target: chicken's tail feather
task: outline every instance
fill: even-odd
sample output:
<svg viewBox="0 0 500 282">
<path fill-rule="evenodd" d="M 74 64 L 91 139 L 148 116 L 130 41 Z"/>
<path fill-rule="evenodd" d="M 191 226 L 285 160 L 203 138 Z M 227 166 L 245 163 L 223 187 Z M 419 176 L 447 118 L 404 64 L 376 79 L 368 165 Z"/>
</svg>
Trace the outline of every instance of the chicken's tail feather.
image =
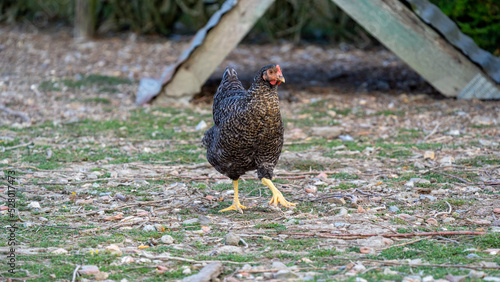
<svg viewBox="0 0 500 282">
<path fill-rule="evenodd" d="M 242 85 L 239 79 L 238 78 L 237 73 L 235 69 L 229 66 L 228 66 L 225 71 L 223 75 L 223 77 L 218 89 L 218 92 L 234 90 L 245 90 Z"/>
</svg>

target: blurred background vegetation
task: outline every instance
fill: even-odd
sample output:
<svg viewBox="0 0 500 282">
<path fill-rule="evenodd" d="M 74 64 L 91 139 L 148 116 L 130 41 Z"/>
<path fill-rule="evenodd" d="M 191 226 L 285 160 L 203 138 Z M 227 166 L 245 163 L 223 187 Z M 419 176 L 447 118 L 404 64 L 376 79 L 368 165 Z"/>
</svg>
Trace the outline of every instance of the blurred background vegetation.
<svg viewBox="0 0 500 282">
<path fill-rule="evenodd" d="M 329 0 L 314 0 L 310 1 L 292 0 L 277 0 L 274 4 L 259 21 L 247 37 L 247 41 L 266 42 L 284 39 L 296 42 L 305 41 L 337 44 L 341 42 L 352 43 L 360 47 L 366 47 L 377 43 L 365 31 Z M 225 0 L 96 0 L 95 20 L 97 33 L 101 35 L 111 32 L 131 31 L 142 34 L 157 34 L 167 36 L 189 34 L 193 34 L 207 22 L 210 17 L 222 4 Z M 479 46 L 495 54 L 500 56 L 500 0 L 430 0 L 459 25 L 463 32 L 472 37 Z M 31 24 L 38 28 L 43 28 L 49 25 L 73 25 L 75 0 L 1 0 L 0 5 L 0 23 L 24 23 Z"/>
</svg>

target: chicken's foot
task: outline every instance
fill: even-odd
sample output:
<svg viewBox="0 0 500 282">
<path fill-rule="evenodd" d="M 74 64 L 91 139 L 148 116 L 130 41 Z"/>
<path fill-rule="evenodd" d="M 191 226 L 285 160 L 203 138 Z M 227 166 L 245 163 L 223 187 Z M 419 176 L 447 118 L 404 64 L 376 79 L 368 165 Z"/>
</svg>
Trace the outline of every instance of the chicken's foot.
<svg viewBox="0 0 500 282">
<path fill-rule="evenodd" d="M 287 201 L 282 194 L 274 185 L 271 180 L 270 180 L 266 178 L 262 178 L 262 183 L 269 188 L 270 188 L 271 192 L 273 193 L 271 201 L 268 203 L 271 205 L 277 206 L 279 204 L 278 203 L 288 208 L 296 205 L 296 203 L 292 203 Z"/>
<path fill-rule="evenodd" d="M 233 204 L 229 207 L 221 210 L 218 212 L 223 212 L 233 210 L 235 210 L 241 213 L 243 213 L 242 209 L 246 209 L 248 208 L 242 205 L 241 206 L 238 196 L 238 180 L 233 180 L 234 195 Z"/>
</svg>

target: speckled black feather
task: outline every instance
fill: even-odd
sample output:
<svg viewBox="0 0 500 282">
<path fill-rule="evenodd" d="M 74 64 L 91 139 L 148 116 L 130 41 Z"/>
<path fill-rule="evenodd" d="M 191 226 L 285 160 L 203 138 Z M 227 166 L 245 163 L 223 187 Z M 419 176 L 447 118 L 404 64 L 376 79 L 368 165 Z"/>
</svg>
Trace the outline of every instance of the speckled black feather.
<svg viewBox="0 0 500 282">
<path fill-rule="evenodd" d="M 214 97 L 213 112 L 214 126 L 207 131 L 203 138 L 203 143 L 207 150 L 207 158 L 209 162 L 216 170 L 232 179 L 236 180 L 247 171 L 257 170 L 259 179 L 265 178 L 272 179 L 274 169 L 281 153 L 284 129 L 279 108 L 279 102 L 277 90 L 277 85 L 272 85 L 267 81 L 263 79 L 263 73 L 276 65 L 270 65 L 262 68 L 256 75 L 253 82 L 248 91 L 244 89 L 241 83 L 238 79 L 236 71 L 232 67 L 227 67 L 219 87 Z"/>
</svg>

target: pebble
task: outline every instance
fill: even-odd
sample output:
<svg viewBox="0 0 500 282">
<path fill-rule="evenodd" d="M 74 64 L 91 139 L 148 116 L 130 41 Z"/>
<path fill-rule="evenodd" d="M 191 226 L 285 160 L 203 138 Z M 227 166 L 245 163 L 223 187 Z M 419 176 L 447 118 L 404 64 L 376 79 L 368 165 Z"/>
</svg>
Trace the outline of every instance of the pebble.
<svg viewBox="0 0 500 282">
<path fill-rule="evenodd" d="M 292 272 L 289 270 L 281 269 L 283 270 L 280 270 L 274 275 L 275 279 L 283 280 L 294 279 L 298 278 L 299 277 L 296 273 Z"/>
<path fill-rule="evenodd" d="M 111 195 L 111 192 L 106 192 L 104 193 L 99 193 L 99 196 L 103 197 L 101 196 L 107 196 Z"/>
<path fill-rule="evenodd" d="M 57 254 L 67 254 L 68 252 L 68 251 L 62 248 L 59 248 L 55 250 L 50 253 Z"/>
<path fill-rule="evenodd" d="M 460 135 L 460 131 L 455 129 L 456 130 L 451 130 L 445 133 L 445 134 L 453 136 L 458 136 Z"/>
<path fill-rule="evenodd" d="M 30 202 L 27 207 L 33 209 L 40 209 L 41 207 L 39 202 L 35 201 L 31 202 Z"/>
<path fill-rule="evenodd" d="M 432 282 L 434 281 L 434 277 L 430 275 L 426 276 L 422 278 L 422 282 Z"/>
<path fill-rule="evenodd" d="M 339 139 L 344 142 L 354 141 L 354 138 L 349 135 L 341 135 L 340 134 Z"/>
<path fill-rule="evenodd" d="M 156 230 L 155 226 L 151 225 L 145 225 L 142 230 L 146 232 L 155 231 L 156 231 Z"/>
<path fill-rule="evenodd" d="M 423 195 L 420 195 L 419 199 L 425 201 L 429 201 L 433 202 L 437 200 L 438 199 L 434 196 L 428 195 L 421 194 Z"/>
<path fill-rule="evenodd" d="M 188 275 L 192 273 L 191 269 L 188 267 L 186 266 L 181 267 L 184 268 L 182 272 L 184 275 Z"/>
<path fill-rule="evenodd" d="M 134 258 L 130 256 L 126 256 L 121 259 L 121 263 L 126 264 L 130 264 L 135 262 Z"/>
<path fill-rule="evenodd" d="M 240 236 L 232 232 L 229 232 L 229 233 L 225 235 L 225 243 L 226 245 L 230 245 L 237 246 L 239 244 L 240 240 Z"/>
<path fill-rule="evenodd" d="M 327 139 L 333 139 L 341 136 L 338 136 L 341 134 L 343 129 L 339 127 L 334 127 L 326 126 L 324 127 L 312 127 L 311 130 L 311 134 L 315 136 L 319 136 L 324 138 Z"/>
<path fill-rule="evenodd" d="M 48 219 L 44 217 L 39 217 L 39 220 L 43 222 L 48 222 Z"/>
<path fill-rule="evenodd" d="M 352 224 L 347 223 L 339 222 L 335 222 L 334 225 L 337 228 L 347 228 Z"/>
<path fill-rule="evenodd" d="M 216 256 L 220 254 L 243 254 L 243 252 L 241 248 L 236 246 L 223 246 L 218 248 L 211 253 L 211 255 Z"/>
<path fill-rule="evenodd" d="M 424 159 L 429 159 L 433 160 L 435 157 L 435 153 L 432 151 L 425 151 L 424 154 Z"/>
<path fill-rule="evenodd" d="M 424 184 L 430 183 L 430 181 L 426 179 L 418 178 L 412 178 L 404 184 L 405 186 L 410 187 L 414 187 L 416 183 L 426 183 Z"/>
<path fill-rule="evenodd" d="M 121 250 L 117 245 L 113 244 L 110 245 L 105 248 L 106 252 L 107 251 L 112 255 L 118 256 L 122 256 L 123 252 Z"/>
<path fill-rule="evenodd" d="M 197 124 L 197 125 L 195 129 L 197 131 L 203 130 L 207 128 L 207 123 L 203 120 L 201 121 Z"/>
<path fill-rule="evenodd" d="M 485 277 L 485 272 L 481 271 L 471 270 L 468 275 L 468 277 L 473 278 L 471 279 L 477 278 L 475 279 L 480 278 L 478 279 Z"/>
<path fill-rule="evenodd" d="M 93 265 L 83 265 L 78 271 L 79 274 L 82 275 L 88 275 L 95 274 L 99 273 L 99 270 L 97 266 Z"/>
<path fill-rule="evenodd" d="M 161 242 L 165 244 L 173 244 L 174 242 L 174 240 L 172 236 L 168 235 L 163 235 L 160 239 Z"/>
<path fill-rule="evenodd" d="M 442 158 L 439 161 L 440 164 L 444 166 L 448 166 L 452 165 L 455 161 L 455 159 L 451 156 L 446 156 Z"/>
<path fill-rule="evenodd" d="M 200 223 L 202 225 L 207 225 L 211 223 L 211 222 L 210 218 L 206 217 L 207 216 L 200 215 L 198 218 L 198 223 Z"/>
<path fill-rule="evenodd" d="M 287 270 L 288 268 L 285 264 L 279 261 L 273 261 L 271 266 L 271 270 L 272 269 Z"/>
<path fill-rule="evenodd" d="M 355 282 L 367 282 L 369 281 L 365 279 L 360 277 L 356 277 L 355 280 Z"/>
<path fill-rule="evenodd" d="M 341 208 L 339 211 L 338 215 L 343 216 L 347 215 L 348 214 L 348 210 L 344 208 Z"/>
<path fill-rule="evenodd" d="M 400 209 L 396 206 L 389 206 L 388 211 L 391 212 L 398 212 L 399 210 Z"/>
<path fill-rule="evenodd" d="M 190 219 L 183 221 L 183 225 L 189 225 L 193 224 L 198 223 L 198 218 L 194 218 Z"/>
<path fill-rule="evenodd" d="M 500 282 L 500 277 L 495 277 L 487 276 L 489 277 L 485 277 L 484 276 L 483 281 L 487 281 Z"/>
<path fill-rule="evenodd" d="M 407 276 L 403 278 L 402 282 L 421 282 L 422 280 L 423 279 L 419 276 L 415 275 L 410 275 L 412 276 Z"/>
<path fill-rule="evenodd" d="M 466 257 L 470 259 L 473 259 L 480 258 L 480 256 L 476 254 L 472 253 L 471 253 L 466 256 Z"/>
<path fill-rule="evenodd" d="M 124 201 L 127 201 L 127 198 L 124 196 L 118 193 L 116 193 L 114 197 L 118 200 L 126 202 Z"/>
<path fill-rule="evenodd" d="M 454 221 L 455 221 L 455 219 L 451 217 L 447 217 L 443 219 L 443 223 L 446 224 L 450 223 Z"/>
</svg>

